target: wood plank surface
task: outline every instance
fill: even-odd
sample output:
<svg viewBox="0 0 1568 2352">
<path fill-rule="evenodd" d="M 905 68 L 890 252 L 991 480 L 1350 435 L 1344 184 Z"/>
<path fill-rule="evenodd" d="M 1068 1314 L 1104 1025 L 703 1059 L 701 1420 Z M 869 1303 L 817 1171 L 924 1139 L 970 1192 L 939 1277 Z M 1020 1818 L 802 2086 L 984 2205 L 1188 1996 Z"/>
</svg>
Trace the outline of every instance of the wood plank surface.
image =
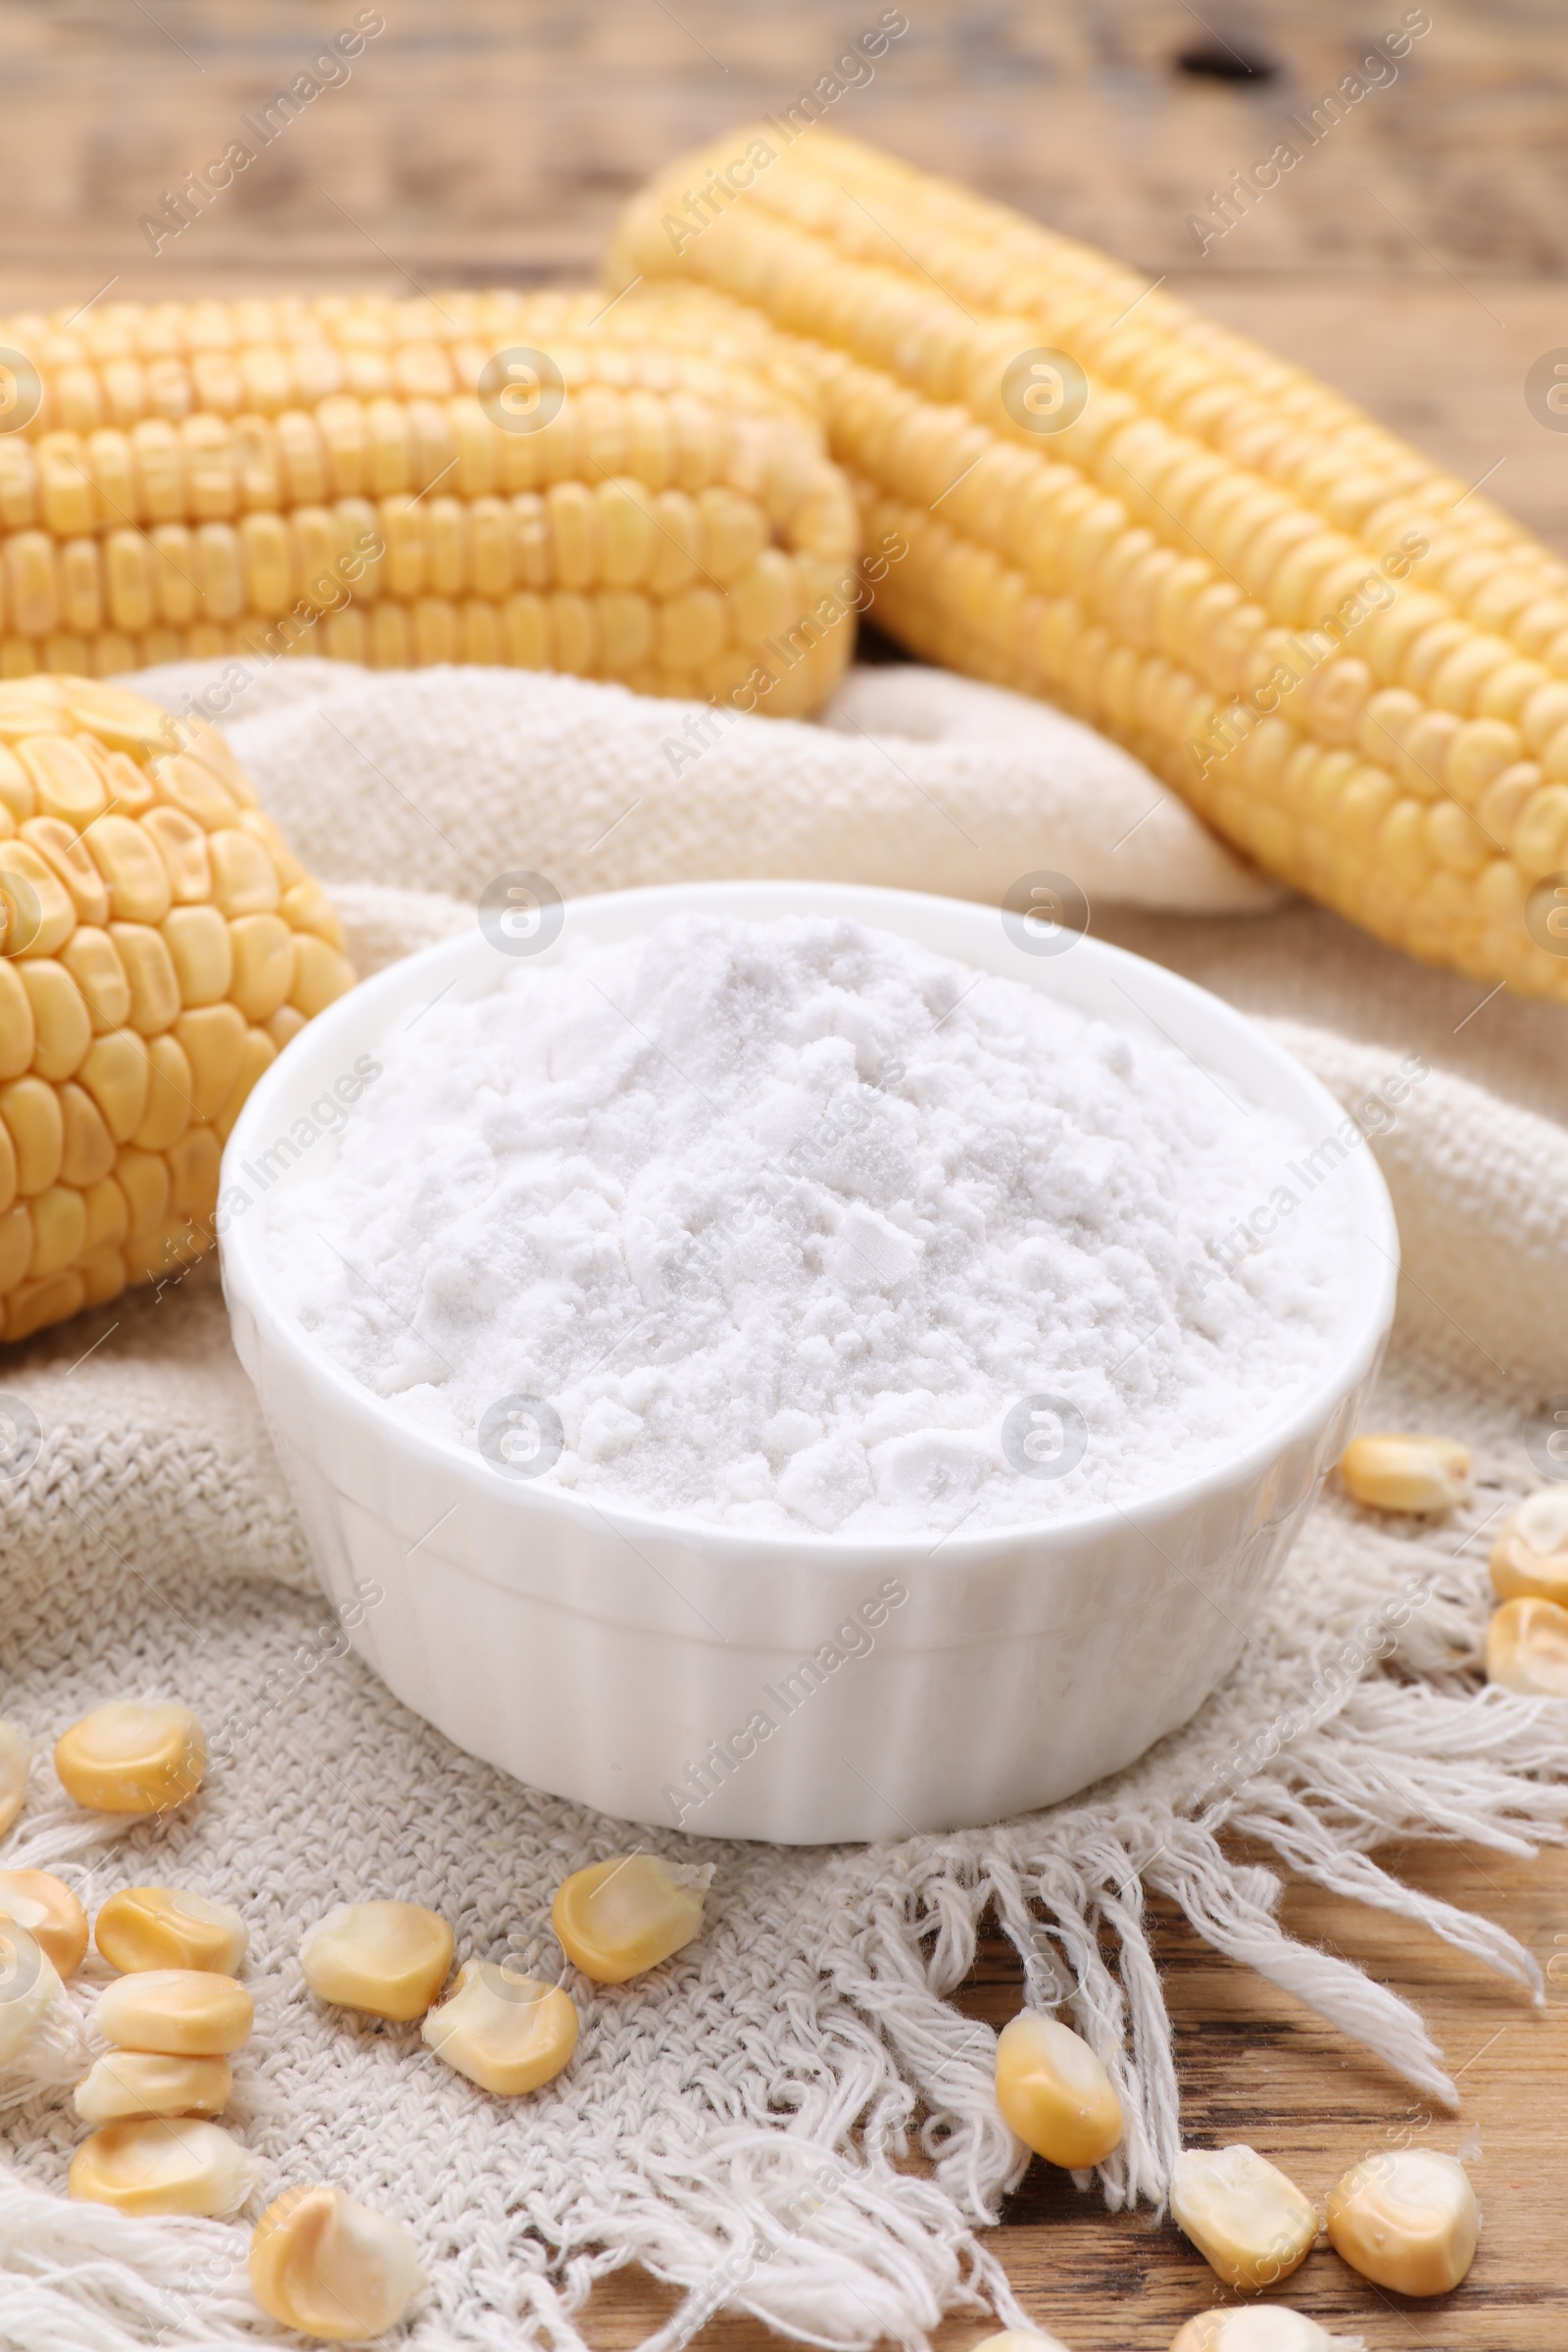
<svg viewBox="0 0 1568 2352">
<path fill-rule="evenodd" d="M 1404 0 L 1219 7 L 1218 0 L 907 0 L 908 28 L 830 120 L 1109 249 L 1339 385 L 1568 550 L 1568 439 L 1537 423 L 1522 396 L 1530 363 L 1568 341 L 1568 26 L 1556 0 L 1431 0 L 1432 26 L 1253 212 L 1201 252 L 1191 219 L 1401 20 Z M 523 284 L 592 277 L 617 205 L 671 152 L 792 100 L 881 16 L 881 0 L 383 0 L 384 28 L 192 225 L 154 251 L 140 220 L 286 86 L 358 12 L 354 0 L 13 0 L 0 17 L 0 308 L 297 287 Z M 1302 1887 L 1287 1897 L 1294 1928 L 1355 1957 L 1422 2005 L 1465 2092 L 1462 2118 L 1439 2116 L 1280 1993 L 1212 1955 L 1174 1915 L 1158 1914 L 1158 1949 L 1176 2027 L 1189 2131 L 1201 2143 L 1250 2138 L 1321 2200 L 1339 2171 L 1363 2153 L 1412 2140 L 1470 2153 L 1486 2215 L 1482 2251 L 1470 2282 L 1438 2306 L 1404 2305 L 1368 2288 L 1320 2246 L 1288 2299 L 1387 2352 L 1564 2352 L 1568 2345 L 1568 1861 L 1527 1864 L 1432 1844 L 1397 1857 L 1409 1877 L 1508 1926 L 1558 1978 L 1540 2011 L 1421 1933 Z M 1109 2217 L 1037 2162 L 996 2240 L 1027 2309 L 1079 2352 L 1165 2346 L 1181 2320 L 1223 2294 L 1176 2230 L 1144 2213 Z M 587 2332 L 607 2352 L 636 2343 L 674 2299 L 632 2270 L 598 2289 Z M 993 1941 L 962 2001 L 997 2024 L 1020 2003 L 1011 1954 Z M 707 2352 L 760 2352 L 762 2328 L 720 2317 L 698 2339 Z M 984 2329 L 956 2321 L 941 2331 L 945 2352 L 962 2352 Z M 1232 78 L 1179 66 L 1204 50 Z"/>
</svg>

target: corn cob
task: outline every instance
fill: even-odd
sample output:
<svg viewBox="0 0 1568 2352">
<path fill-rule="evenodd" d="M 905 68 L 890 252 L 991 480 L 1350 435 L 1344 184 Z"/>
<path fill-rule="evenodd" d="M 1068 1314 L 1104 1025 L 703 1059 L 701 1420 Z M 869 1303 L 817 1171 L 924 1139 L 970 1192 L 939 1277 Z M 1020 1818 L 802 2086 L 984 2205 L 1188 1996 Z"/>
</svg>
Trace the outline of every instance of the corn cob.
<svg viewBox="0 0 1568 2352">
<path fill-rule="evenodd" d="M 221 1146 L 252 1084 L 306 1020 L 354 982 L 331 906 L 265 815 L 221 737 L 201 721 L 174 721 L 136 694 L 85 679 L 40 677 L 0 687 L 0 1337 L 14 1342 L 138 1283 L 172 1275 L 212 1244 Z"/>
<path fill-rule="evenodd" d="M 310 651 L 384 667 L 457 661 L 551 667 L 684 697 L 728 693 L 826 595 L 845 612 L 757 701 L 767 712 L 799 711 L 820 699 L 848 658 L 854 630 L 842 585 L 858 548 L 856 507 L 781 362 L 764 381 L 713 337 L 713 305 L 678 287 L 606 309 L 601 294 L 459 295 L 400 304 L 377 296 L 106 307 L 71 327 L 34 315 L 0 320 L 19 428 L 0 434 L 0 677 L 49 670 L 104 675 L 187 656 Z M 562 378 L 534 388 L 532 410 L 511 408 L 497 355 L 541 351 Z"/>
<path fill-rule="evenodd" d="M 877 595 L 879 621 L 921 654 L 1064 704 L 1130 748 L 1268 870 L 1417 955 L 1530 993 L 1568 997 L 1568 571 L 1500 510 L 1390 435 L 1342 398 L 1093 251 L 817 125 L 792 145 L 770 124 L 683 160 L 631 204 L 611 257 L 610 282 L 682 275 L 753 306 L 815 367 L 831 451 L 853 475 L 870 537 L 896 529 L 911 550 Z"/>
</svg>

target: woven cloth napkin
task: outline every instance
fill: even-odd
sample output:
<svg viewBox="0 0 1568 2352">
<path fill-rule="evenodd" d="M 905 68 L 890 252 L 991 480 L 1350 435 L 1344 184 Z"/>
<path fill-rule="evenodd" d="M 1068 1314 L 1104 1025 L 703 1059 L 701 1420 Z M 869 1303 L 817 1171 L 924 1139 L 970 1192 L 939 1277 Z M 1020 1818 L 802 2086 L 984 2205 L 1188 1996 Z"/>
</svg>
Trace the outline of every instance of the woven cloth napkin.
<svg viewBox="0 0 1568 2352">
<path fill-rule="evenodd" d="M 989 1910 L 1018 1945 L 1033 2000 L 1057 2003 L 1112 2064 L 1130 2123 L 1098 2186 L 1110 2204 L 1162 2199 L 1181 2132 L 1170 2034 L 1143 1920 L 1146 1891 L 1172 1896 L 1219 1950 L 1265 1973 L 1441 2102 L 1449 2082 L 1419 2017 L 1339 1956 L 1291 1941 L 1277 1922 L 1280 1882 L 1220 1833 L 1445 1937 L 1538 1993 L 1538 1961 L 1491 1926 L 1402 1886 L 1376 1863 L 1380 1842 L 1439 1833 L 1521 1852 L 1568 1825 L 1568 1709 L 1482 1688 L 1489 1529 L 1541 1476 L 1540 1406 L 1568 1377 L 1568 1162 L 1561 1014 L 1410 963 L 1251 876 L 1133 760 L 1065 718 L 996 690 L 910 667 L 853 672 L 817 725 L 736 718 L 570 679 L 462 669 L 380 676 L 303 660 L 264 670 L 187 665 L 142 681 L 176 710 L 205 693 L 272 811 L 337 897 L 362 970 L 467 925 L 492 876 L 524 865 L 569 896 L 643 882 L 759 874 L 868 880 L 998 901 L 1021 874 L 1063 872 L 1086 894 L 1094 930 L 1167 962 L 1260 1016 L 1340 1097 L 1386 1171 L 1401 1225 L 1405 1271 L 1378 1416 L 1463 1435 L 1478 1454 L 1477 1502 L 1435 1528 L 1373 1520 L 1326 1494 L 1232 1676 L 1196 1719 L 1112 1782 L 1027 1820 L 866 1847 L 788 1850 L 640 1832 L 656 1850 L 716 1864 L 703 1937 L 648 1980 L 612 1989 L 574 1984 L 583 2032 L 568 2073 L 526 2101 L 478 2093 L 403 2029 L 322 2010 L 304 1989 L 295 1950 L 302 1930 L 339 1900 L 399 1895 L 450 1918 L 461 1956 L 510 1956 L 555 1970 L 548 1902 L 565 1872 L 625 1847 L 625 1827 L 520 1786 L 459 1751 L 396 1703 L 345 1645 L 318 1593 L 209 1266 L 10 1350 L 0 1384 L 38 1414 L 44 1444 L 26 1478 L 0 1487 L 5 1713 L 39 1743 L 28 1802 L 0 1864 L 61 1869 L 92 1904 L 129 1883 L 184 1885 L 238 1905 L 250 1923 L 256 2035 L 236 2061 L 232 2125 L 260 2162 L 259 2204 L 297 2180 L 332 2180 L 415 2231 L 430 2284 L 409 2332 L 416 2347 L 580 2344 L 576 2318 L 597 2277 L 636 2259 L 681 2292 L 659 2352 L 729 2305 L 826 2345 L 919 2344 L 946 2310 L 1019 2312 L 985 2234 L 1024 2158 L 994 2110 L 992 2034 L 951 2007 Z M 274 2342 L 246 2289 L 244 2223 L 133 2219 L 63 2198 L 88 2001 L 106 1972 L 89 1960 L 49 2038 L 0 2079 L 0 2341 L 23 2352 Z M 60 1728 L 112 1693 L 182 1696 L 224 1738 L 199 1798 L 164 1823 L 116 1831 L 74 1811 L 46 1760 Z M 1423 1073 L 1395 1115 L 1374 1089 L 1411 1055 Z"/>
</svg>

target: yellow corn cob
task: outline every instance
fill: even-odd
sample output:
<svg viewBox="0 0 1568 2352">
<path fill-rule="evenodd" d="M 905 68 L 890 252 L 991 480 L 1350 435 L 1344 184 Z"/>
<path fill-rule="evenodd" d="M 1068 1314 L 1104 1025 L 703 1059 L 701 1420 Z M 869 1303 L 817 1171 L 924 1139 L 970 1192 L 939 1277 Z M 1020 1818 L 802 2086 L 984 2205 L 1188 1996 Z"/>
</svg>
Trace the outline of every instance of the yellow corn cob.
<svg viewBox="0 0 1568 2352">
<path fill-rule="evenodd" d="M 376 296 L 105 307 L 71 327 L 34 316 L 0 320 L 22 428 L 0 435 L 0 676 L 53 670 L 104 675 L 184 656 L 316 652 L 384 667 L 459 661 L 557 668 L 672 696 L 727 696 L 762 662 L 775 682 L 755 692 L 756 708 L 786 715 L 818 702 L 850 656 L 858 521 L 853 498 L 779 354 L 764 375 L 750 371 L 714 330 L 715 306 L 680 287 L 606 307 L 602 294 L 457 294 L 399 304 Z M 545 355 L 531 386 L 498 363 L 509 351 Z M 839 615 L 800 630 L 827 598 Z M 765 638 L 790 648 L 769 663 Z"/>
<path fill-rule="evenodd" d="M 306 1020 L 354 982 L 331 907 L 267 817 L 220 736 L 200 721 L 173 721 L 139 695 L 85 679 L 41 677 L 0 686 L 0 1337 L 14 1342 L 138 1283 L 172 1275 L 212 1244 L 221 1146 L 253 1083 Z"/>
<path fill-rule="evenodd" d="M 1385 431 L 1340 397 L 1094 251 L 816 125 L 793 143 L 767 124 L 682 160 L 628 208 L 611 262 L 611 283 L 684 275 L 753 306 L 815 367 L 831 452 L 855 476 L 869 540 L 897 530 L 911 550 L 877 592 L 876 618 L 919 653 L 1065 704 L 1134 750 L 1223 832 L 1273 872 L 1415 954 L 1531 993 L 1568 997 L 1568 570 L 1498 509 Z"/>
</svg>

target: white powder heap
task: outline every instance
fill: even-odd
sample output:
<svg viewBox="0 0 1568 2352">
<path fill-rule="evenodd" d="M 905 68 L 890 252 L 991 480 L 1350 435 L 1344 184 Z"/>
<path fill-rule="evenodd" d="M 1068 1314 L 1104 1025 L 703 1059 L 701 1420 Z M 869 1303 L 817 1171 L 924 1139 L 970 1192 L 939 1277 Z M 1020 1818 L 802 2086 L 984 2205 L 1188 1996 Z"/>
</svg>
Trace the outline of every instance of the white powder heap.
<svg viewBox="0 0 1568 2352">
<path fill-rule="evenodd" d="M 1171 1484 L 1218 1458 L 1314 1379 L 1346 1308 L 1346 1186 L 1304 1197 L 1264 1248 L 1243 1251 L 1235 1227 L 1278 1192 L 1306 1140 L 1289 1119 L 1237 1099 L 1181 1052 L 850 920 L 797 917 L 762 924 L 688 915 L 616 949 L 583 949 L 549 967 L 521 964 L 481 1001 L 441 1003 L 380 1052 L 386 1067 L 343 1136 L 335 1165 L 271 1197 L 269 1246 L 283 1298 L 329 1356 L 411 1420 L 473 1446 L 485 1410 L 509 1395 L 548 1401 L 564 1445 L 546 1479 L 596 1499 L 760 1531 L 862 1535 L 1035 1523 Z M 1081 1458 L 1063 1474 L 1026 1473 L 1013 1407 L 1044 1395 L 1067 1403 L 1031 1451 L 1058 1473 L 1079 1414 Z"/>
</svg>

